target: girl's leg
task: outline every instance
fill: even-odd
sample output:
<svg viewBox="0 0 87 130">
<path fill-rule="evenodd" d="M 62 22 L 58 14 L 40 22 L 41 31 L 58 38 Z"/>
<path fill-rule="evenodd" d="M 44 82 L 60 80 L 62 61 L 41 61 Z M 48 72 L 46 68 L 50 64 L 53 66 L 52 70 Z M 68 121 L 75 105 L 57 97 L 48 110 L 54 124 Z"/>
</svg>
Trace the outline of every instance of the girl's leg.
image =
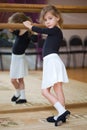
<svg viewBox="0 0 87 130">
<path fill-rule="evenodd" d="M 42 93 L 44 97 L 45 96 L 48 100 L 54 107 L 57 111 L 58 112 L 57 116 L 52 116 L 47 118 L 47 121 L 50 122 L 55 122 L 55 126 L 60 125 L 61 125 L 61 123 L 66 121 L 67 116 L 71 114 L 70 113 L 69 111 L 65 111 L 67 110 L 62 106 L 64 105 L 60 105 L 62 104 L 58 101 L 58 97 L 53 95 L 54 94 L 50 93 L 51 86 L 50 88 L 44 89 L 42 89 Z"/>
<path fill-rule="evenodd" d="M 51 86 L 50 88 L 44 89 L 42 89 L 42 94 L 53 106 L 58 100 L 56 96 L 55 96 L 51 93 L 50 92 Z"/>
<path fill-rule="evenodd" d="M 70 112 L 65 109 L 65 100 L 62 88 L 62 83 L 56 83 L 53 88 L 56 94 L 56 98 L 53 94 L 50 93 L 50 88 L 49 90 L 48 88 L 49 91 L 45 90 L 43 90 L 43 94 L 53 105 L 57 111 L 58 112 L 57 116 L 52 116 L 47 118 L 47 121 L 50 122 L 55 122 L 55 126 L 59 125 L 63 122 L 65 122 L 68 115 L 70 115 Z M 48 96 L 49 95 L 51 96 Z"/>
<path fill-rule="evenodd" d="M 18 79 L 20 91 L 20 96 L 18 100 L 17 99 L 16 104 L 26 103 L 27 101 L 26 102 L 25 91 L 25 87 L 24 80 L 25 79 L 22 78 Z"/>
<path fill-rule="evenodd" d="M 63 112 L 65 111 L 65 99 L 62 86 L 62 82 L 57 82 L 59 83 L 55 83 L 53 87 L 55 93 L 58 100 L 63 107 L 64 107 Z M 62 112 L 63 111 L 59 111 L 57 116 L 54 117 L 55 121 L 58 117 L 58 116 L 62 114 Z M 53 106 L 58 110 L 58 108 L 57 103 Z M 60 105 L 60 110 L 61 110 L 61 106 Z"/>
<path fill-rule="evenodd" d="M 25 87 L 24 80 L 25 79 L 21 78 L 19 80 L 18 78 L 20 90 L 20 96 L 21 94 L 20 99 L 25 99 Z"/>
<path fill-rule="evenodd" d="M 62 86 L 62 82 L 59 82 L 53 85 L 55 86 L 53 88 L 59 102 L 65 107 L 65 99 Z"/>
<path fill-rule="evenodd" d="M 15 89 L 16 90 L 14 95 L 11 99 L 12 102 L 14 102 L 19 98 L 20 94 L 20 90 L 19 83 L 17 79 L 11 79 L 11 83 L 12 83 Z"/>
<path fill-rule="evenodd" d="M 17 79 L 11 79 L 11 83 L 12 83 L 15 89 L 19 89 L 19 81 L 18 83 Z"/>
<path fill-rule="evenodd" d="M 52 88 L 48 88 L 46 89 L 42 89 L 42 93 L 44 97 L 45 96 L 48 100 L 55 108 L 58 112 L 59 114 L 60 115 L 66 111 L 65 109 L 58 100 L 57 96 L 54 96 L 51 92 L 50 94 L 50 89 Z M 58 117 L 58 116 L 57 115 L 57 117 Z"/>
</svg>

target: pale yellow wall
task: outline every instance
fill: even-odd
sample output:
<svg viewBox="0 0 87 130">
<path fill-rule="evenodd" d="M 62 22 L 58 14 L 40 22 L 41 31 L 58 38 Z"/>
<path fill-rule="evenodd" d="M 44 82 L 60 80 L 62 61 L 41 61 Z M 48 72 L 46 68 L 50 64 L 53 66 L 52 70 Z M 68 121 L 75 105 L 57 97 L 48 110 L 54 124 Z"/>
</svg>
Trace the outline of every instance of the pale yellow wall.
<svg viewBox="0 0 87 130">
<path fill-rule="evenodd" d="M 63 18 L 64 22 L 64 24 L 87 24 L 87 13 L 62 13 Z M 69 5 L 72 6 L 70 5 L 75 6 L 87 6 L 87 0 L 47 0 L 48 5 L 49 4 L 61 5 L 65 6 L 63 5 Z M 68 41 L 71 36 L 75 34 L 77 34 L 81 36 L 81 37 L 83 41 L 86 35 L 87 37 L 87 30 L 63 30 L 64 36 L 67 40 Z"/>
<path fill-rule="evenodd" d="M 82 5 L 85 6 L 83 5 L 87 6 L 87 0 L 47 0 L 47 3 L 53 4 L 66 5 Z"/>
</svg>

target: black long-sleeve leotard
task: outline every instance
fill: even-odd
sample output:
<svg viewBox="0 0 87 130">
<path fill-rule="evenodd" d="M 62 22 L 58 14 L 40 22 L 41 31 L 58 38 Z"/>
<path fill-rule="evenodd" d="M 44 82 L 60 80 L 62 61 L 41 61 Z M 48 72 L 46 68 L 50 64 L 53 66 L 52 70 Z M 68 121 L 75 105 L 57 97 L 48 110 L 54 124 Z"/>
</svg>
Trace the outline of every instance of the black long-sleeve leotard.
<svg viewBox="0 0 87 130">
<path fill-rule="evenodd" d="M 15 42 L 13 45 L 12 52 L 14 54 L 19 55 L 24 54 L 27 47 L 28 47 L 30 40 L 29 33 L 27 30 L 23 35 L 19 35 L 19 31 L 17 30 L 14 32 L 12 33 L 16 35 Z"/>
<path fill-rule="evenodd" d="M 60 28 L 56 27 L 50 28 L 41 28 L 34 26 L 32 27 L 32 31 L 43 34 L 47 34 L 48 35 L 43 46 L 43 52 L 42 53 L 43 57 L 47 56 L 48 54 L 57 53 L 58 54 L 59 49 L 61 42 L 63 38 L 63 34 Z"/>
</svg>

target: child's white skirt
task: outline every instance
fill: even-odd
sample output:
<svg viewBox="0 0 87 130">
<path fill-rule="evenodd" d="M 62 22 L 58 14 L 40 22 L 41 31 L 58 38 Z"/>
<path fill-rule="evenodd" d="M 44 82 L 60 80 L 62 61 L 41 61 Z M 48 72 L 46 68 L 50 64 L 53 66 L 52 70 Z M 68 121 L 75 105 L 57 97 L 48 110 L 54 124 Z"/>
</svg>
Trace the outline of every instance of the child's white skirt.
<svg viewBox="0 0 87 130">
<path fill-rule="evenodd" d="M 43 58 L 43 70 L 42 85 L 42 89 L 48 88 L 53 86 L 55 83 L 60 82 L 68 82 L 69 81 L 68 78 L 65 66 L 59 56 L 55 53 L 48 55 Z"/>
<path fill-rule="evenodd" d="M 25 54 L 19 55 L 12 54 L 11 62 L 10 69 L 10 77 L 13 78 L 22 78 L 28 74 L 28 64 L 26 59 Z"/>
</svg>

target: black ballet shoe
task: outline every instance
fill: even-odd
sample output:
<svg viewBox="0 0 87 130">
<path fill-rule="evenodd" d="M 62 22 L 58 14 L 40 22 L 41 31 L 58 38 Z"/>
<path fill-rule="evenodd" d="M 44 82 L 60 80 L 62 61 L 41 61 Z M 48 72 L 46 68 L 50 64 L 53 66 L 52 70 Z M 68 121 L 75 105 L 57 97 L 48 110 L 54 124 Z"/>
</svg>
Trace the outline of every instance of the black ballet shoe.
<svg viewBox="0 0 87 130">
<path fill-rule="evenodd" d="M 70 111 L 67 110 L 64 115 L 65 115 L 65 117 L 67 120 L 70 116 Z"/>
<path fill-rule="evenodd" d="M 65 120 L 68 119 L 70 115 L 70 112 L 67 110 L 64 114 L 65 118 L 62 119 L 62 121 L 63 123 L 67 121 Z M 46 118 L 47 121 L 51 123 L 55 123 L 56 119 L 55 121 L 54 116 L 49 116 L 51 117 Z"/>
<path fill-rule="evenodd" d="M 46 118 L 47 121 L 51 123 L 55 123 L 56 119 L 55 121 L 54 116 L 53 116 Z"/>
<path fill-rule="evenodd" d="M 53 116 L 46 118 L 47 121 L 51 123 L 55 123 L 56 119 L 55 121 L 54 116 Z M 66 118 L 62 120 L 62 122 L 66 122 Z"/>
<path fill-rule="evenodd" d="M 12 103 L 13 102 L 14 102 L 18 100 L 19 96 L 18 97 L 14 96 L 11 98 Z"/>
<path fill-rule="evenodd" d="M 59 116 L 55 122 L 55 126 L 59 126 L 64 122 L 66 122 L 66 119 L 64 115 L 62 114 L 63 115 Z"/>
<path fill-rule="evenodd" d="M 16 101 L 16 104 L 20 104 L 27 103 L 27 100 L 25 99 L 20 99 Z"/>
<path fill-rule="evenodd" d="M 70 113 L 68 110 L 66 111 L 61 115 L 59 116 L 55 122 L 55 126 L 59 126 L 63 123 L 67 121 L 66 120 L 68 117 L 69 119 Z"/>
</svg>

